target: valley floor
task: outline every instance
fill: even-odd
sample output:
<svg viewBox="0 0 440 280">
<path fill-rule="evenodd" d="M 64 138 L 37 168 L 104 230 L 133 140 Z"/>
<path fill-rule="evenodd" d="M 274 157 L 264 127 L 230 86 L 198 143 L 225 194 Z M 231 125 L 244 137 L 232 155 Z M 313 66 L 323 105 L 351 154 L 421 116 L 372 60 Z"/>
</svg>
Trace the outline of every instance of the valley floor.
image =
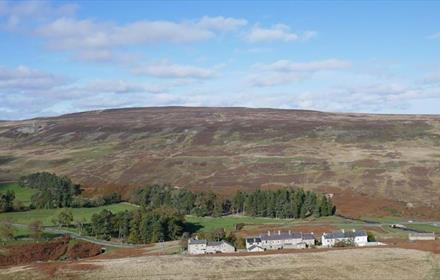
<svg viewBox="0 0 440 280">
<path fill-rule="evenodd" d="M 424 279 L 429 280 L 440 279 L 440 255 L 424 251 L 396 248 L 367 248 L 363 249 L 351 249 L 320 252 L 247 256 L 186 256 L 174 255 L 123 257 L 108 259 L 100 257 L 83 261 L 62 263 L 43 263 L 0 270 L 0 279 L 45 279 L 49 278 L 54 279 L 391 279 Z"/>
</svg>

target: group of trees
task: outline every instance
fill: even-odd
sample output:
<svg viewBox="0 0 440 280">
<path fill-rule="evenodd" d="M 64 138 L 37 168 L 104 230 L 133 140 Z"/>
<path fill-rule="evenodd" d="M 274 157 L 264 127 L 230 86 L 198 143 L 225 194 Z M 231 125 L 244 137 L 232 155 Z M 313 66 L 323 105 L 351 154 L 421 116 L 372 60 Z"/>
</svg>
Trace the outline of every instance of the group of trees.
<svg viewBox="0 0 440 280">
<path fill-rule="evenodd" d="M 8 212 L 13 210 L 14 208 L 14 203 L 15 195 L 14 191 L 10 190 L 6 190 L 5 193 L 1 193 L 0 191 L 0 212 Z"/>
<path fill-rule="evenodd" d="M 70 207 L 72 204 L 73 198 L 81 193 L 80 186 L 74 184 L 68 177 L 64 176 L 60 177 L 52 173 L 44 172 L 39 172 L 30 175 L 21 177 L 19 181 L 19 186 L 36 189 L 37 191 L 31 198 L 31 205 L 36 208 L 57 208 Z"/>
<path fill-rule="evenodd" d="M 75 208 L 86 207 L 96 207 L 121 202 L 121 195 L 114 192 L 106 195 L 90 198 L 80 197 L 81 191 L 80 185 L 73 183 L 70 178 L 63 176 L 57 176 L 56 174 L 45 172 L 38 172 L 30 175 L 21 177 L 19 181 L 19 186 L 36 189 L 37 191 L 31 198 L 31 208 L 58 208 L 71 207 Z"/>
<path fill-rule="evenodd" d="M 112 192 L 112 193 L 94 197 L 90 198 L 88 198 L 80 196 L 76 196 L 72 201 L 71 207 L 74 208 L 83 208 L 97 207 L 111 204 L 118 203 L 122 201 L 122 198 L 120 194 L 115 192 Z"/>
<path fill-rule="evenodd" d="M 151 243 L 178 239 L 182 236 L 184 225 L 184 216 L 180 214 L 174 209 L 161 207 L 151 210 L 139 209 L 131 211 L 119 212 L 115 214 L 108 210 L 103 210 L 99 213 L 92 216 L 90 224 L 86 231 L 98 238 L 109 239 L 115 237 L 131 243 Z"/>
<path fill-rule="evenodd" d="M 178 213 L 185 215 L 187 214 L 191 214 L 199 216 L 220 216 L 225 213 L 229 213 L 231 202 L 227 199 L 223 199 L 214 193 L 212 192 L 192 192 L 188 190 L 179 188 L 178 189 L 167 186 L 154 185 L 135 190 L 131 195 L 130 202 L 140 205 L 145 209 L 153 209 L 161 207 L 167 207 L 176 209 Z"/>
<path fill-rule="evenodd" d="M 286 188 L 274 191 L 268 190 L 257 190 L 253 192 L 237 192 L 232 199 L 232 211 L 235 213 L 243 213 L 250 216 L 272 217 L 277 218 L 305 218 L 313 215 L 316 217 L 333 215 L 336 209 L 331 200 L 324 195 L 319 195 L 311 191 L 305 191 L 301 188 L 297 189 L 292 189 Z"/>
<path fill-rule="evenodd" d="M 131 197 L 131 202 L 141 205 L 145 209 L 153 209 L 164 206 L 174 208 L 181 214 L 192 214 L 198 216 L 219 216 L 234 213 L 240 213 L 251 216 L 271 217 L 280 218 L 305 218 L 313 215 L 316 217 L 333 215 L 335 212 L 335 207 L 330 199 L 323 195 L 319 195 L 314 192 L 301 189 L 286 188 L 273 191 L 269 190 L 258 190 L 251 192 L 243 192 L 239 191 L 230 197 L 221 197 L 212 192 L 192 192 L 185 189 L 178 189 L 167 186 L 154 185 L 140 189 L 135 190 Z"/>
</svg>

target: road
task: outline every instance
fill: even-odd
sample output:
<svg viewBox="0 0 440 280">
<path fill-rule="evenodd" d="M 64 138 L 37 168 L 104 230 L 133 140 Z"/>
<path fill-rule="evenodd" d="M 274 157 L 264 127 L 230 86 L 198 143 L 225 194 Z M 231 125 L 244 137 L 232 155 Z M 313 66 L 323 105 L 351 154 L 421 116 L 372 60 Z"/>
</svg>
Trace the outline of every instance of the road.
<svg viewBox="0 0 440 280">
<path fill-rule="evenodd" d="M 74 239 L 81 240 L 100 245 L 118 248 L 134 248 L 142 246 L 143 245 L 125 244 L 121 243 L 102 240 L 97 239 L 89 236 L 83 236 L 78 234 L 78 233 L 64 229 L 60 229 L 55 227 L 43 227 L 43 231 L 49 233 L 58 234 L 62 234 L 62 235 L 66 234 L 70 235 L 70 237 Z M 13 226 L 17 227 L 26 228 L 27 226 L 28 225 L 22 224 L 15 224 L 14 222 Z"/>
</svg>

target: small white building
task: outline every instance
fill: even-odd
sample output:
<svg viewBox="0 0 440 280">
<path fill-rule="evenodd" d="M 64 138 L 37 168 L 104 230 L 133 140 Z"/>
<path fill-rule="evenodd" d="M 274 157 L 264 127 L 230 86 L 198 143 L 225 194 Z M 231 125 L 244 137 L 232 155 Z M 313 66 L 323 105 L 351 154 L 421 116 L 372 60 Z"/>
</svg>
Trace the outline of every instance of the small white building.
<svg viewBox="0 0 440 280">
<path fill-rule="evenodd" d="M 190 239 L 188 241 L 188 253 L 191 255 L 195 255 L 206 254 L 206 248 L 207 242 L 206 240 Z"/>
<path fill-rule="evenodd" d="M 212 241 L 193 239 L 189 239 L 188 242 L 188 253 L 191 255 L 209 254 L 222 253 L 230 253 L 235 252 L 235 247 L 229 243 L 225 241 L 217 241 L 219 242 Z"/>
<path fill-rule="evenodd" d="M 265 250 L 290 249 L 297 249 L 309 247 L 315 245 L 315 238 L 313 233 L 302 233 L 282 232 L 280 231 L 276 232 L 272 232 L 268 231 L 267 234 L 262 234 L 258 236 L 254 237 L 250 237 L 246 238 L 246 247 L 247 251 L 251 252 Z"/>
<path fill-rule="evenodd" d="M 225 241 L 208 241 L 207 244 L 206 248 L 206 252 L 207 254 L 212 253 L 210 254 L 219 253 L 231 253 L 235 252 L 235 247 L 229 243 Z"/>
<path fill-rule="evenodd" d="M 435 240 L 436 236 L 435 237 L 435 233 L 419 233 L 413 232 L 415 233 L 409 233 L 409 239 L 410 241 L 423 240 Z"/>
<path fill-rule="evenodd" d="M 337 231 L 328 233 L 323 233 L 323 234 L 321 238 L 322 246 L 325 247 L 332 247 L 336 245 L 337 243 L 342 242 L 350 243 L 354 245 L 355 246 L 366 246 L 368 242 L 368 236 L 366 232 L 362 230 L 356 230 L 354 229 L 350 231 L 345 231 L 343 228 L 341 231 Z"/>
<path fill-rule="evenodd" d="M 264 248 L 258 245 L 252 245 L 248 247 L 247 246 L 247 251 L 250 252 L 260 252 L 265 251 Z"/>
</svg>

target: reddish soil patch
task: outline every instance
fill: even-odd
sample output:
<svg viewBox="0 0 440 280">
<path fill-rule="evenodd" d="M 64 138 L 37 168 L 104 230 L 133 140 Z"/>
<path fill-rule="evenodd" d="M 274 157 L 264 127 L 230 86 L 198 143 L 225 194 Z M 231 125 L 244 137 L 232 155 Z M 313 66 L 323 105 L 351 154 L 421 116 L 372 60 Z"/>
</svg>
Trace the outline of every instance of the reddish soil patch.
<svg viewBox="0 0 440 280">
<path fill-rule="evenodd" d="M 60 259 L 62 257 L 66 257 L 69 259 L 73 259 L 86 258 L 96 256 L 101 253 L 101 246 L 86 242 L 80 241 L 69 248 L 70 237 L 66 236 L 67 237 L 60 238 L 47 242 L 27 244 L 15 246 L 6 246 L 5 248 L 7 252 L 6 255 L 0 255 L 0 267 L 2 266 L 19 265 L 26 264 L 38 261 L 51 261 Z M 43 269 L 48 270 L 51 268 L 49 267 Z"/>
<path fill-rule="evenodd" d="M 357 193 L 349 189 L 342 190 L 337 188 L 322 188 L 321 191 L 334 194 L 333 201 L 337 208 L 337 214 L 354 218 L 361 218 L 367 216 L 374 216 L 378 217 L 389 216 L 396 216 L 425 219 L 440 219 L 440 212 L 438 208 L 426 207 L 407 208 L 405 203 L 399 202 L 393 200 L 380 197 Z"/>
<path fill-rule="evenodd" d="M 16 265 L 20 264 L 24 264 L 36 261 L 41 261 L 56 260 L 65 254 L 68 248 L 69 237 L 63 237 L 65 238 L 58 239 L 54 241 L 46 242 L 38 244 L 29 244 L 17 246 L 7 246 L 6 249 L 8 252 L 7 256 L 0 256 L 0 266 Z"/>
<path fill-rule="evenodd" d="M 69 249 L 67 255 L 70 259 L 87 258 L 95 256 L 101 254 L 101 250 L 102 246 L 88 242 L 80 241 L 79 242 L 75 244 L 70 248 Z"/>
</svg>

